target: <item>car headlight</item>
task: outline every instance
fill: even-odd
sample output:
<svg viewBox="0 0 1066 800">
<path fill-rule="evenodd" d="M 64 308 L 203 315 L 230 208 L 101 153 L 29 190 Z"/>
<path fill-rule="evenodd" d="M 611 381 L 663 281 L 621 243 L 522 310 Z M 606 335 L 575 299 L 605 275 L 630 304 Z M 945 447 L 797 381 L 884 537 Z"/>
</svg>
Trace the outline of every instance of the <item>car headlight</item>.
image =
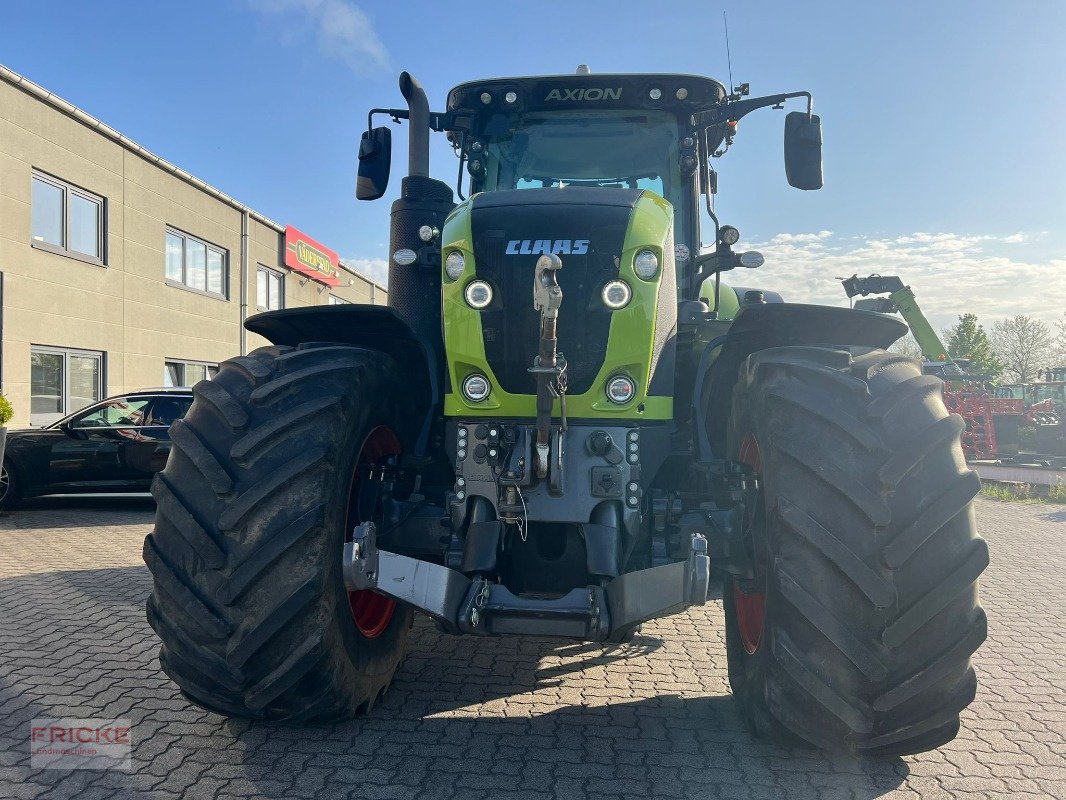
<svg viewBox="0 0 1066 800">
<path fill-rule="evenodd" d="M 463 273 L 465 269 L 465 257 L 461 251 L 455 250 L 447 255 L 445 263 L 445 269 L 448 276 L 453 280 L 457 280 Z"/>
<path fill-rule="evenodd" d="M 636 391 L 636 386 L 634 381 L 627 376 L 619 375 L 609 379 L 605 387 L 607 396 L 610 401 L 617 404 L 625 404 L 631 401 L 635 395 Z"/>
<path fill-rule="evenodd" d="M 464 381 L 462 385 L 462 391 L 464 396 L 469 400 L 473 402 L 480 402 L 486 399 L 490 392 L 490 385 L 488 379 L 483 375 L 475 373 L 468 376 Z"/>
<path fill-rule="evenodd" d="M 484 309 L 492 302 L 493 294 L 491 287 L 488 283 L 482 280 L 476 280 L 469 283 L 465 290 L 465 297 L 468 305 L 475 309 Z"/>
<path fill-rule="evenodd" d="M 656 254 L 652 250 L 646 249 L 638 252 L 634 259 L 634 270 L 638 277 L 644 280 L 650 280 L 657 274 L 659 267 L 659 262 Z"/>
<path fill-rule="evenodd" d="M 612 280 L 603 286 L 602 295 L 603 303 L 609 308 L 613 310 L 617 310 L 626 306 L 631 299 L 632 293 L 628 284 L 620 280 Z"/>
</svg>

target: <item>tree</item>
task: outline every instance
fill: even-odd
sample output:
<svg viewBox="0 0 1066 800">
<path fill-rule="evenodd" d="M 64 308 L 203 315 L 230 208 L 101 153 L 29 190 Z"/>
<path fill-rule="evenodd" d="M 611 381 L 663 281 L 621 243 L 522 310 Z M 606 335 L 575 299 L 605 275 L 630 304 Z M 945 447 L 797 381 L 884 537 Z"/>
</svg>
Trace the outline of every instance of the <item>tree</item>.
<svg viewBox="0 0 1066 800">
<path fill-rule="evenodd" d="M 1050 366 L 1059 367 L 1066 366 L 1066 312 L 1063 312 L 1063 318 L 1056 323 L 1057 333 L 1055 347 L 1055 364 Z"/>
<path fill-rule="evenodd" d="M 918 360 L 920 363 L 923 359 L 923 354 L 919 345 L 910 332 L 908 332 L 889 347 L 889 351 L 911 358 Z"/>
<path fill-rule="evenodd" d="M 1052 356 L 1052 336 L 1050 328 L 1045 323 L 1024 315 L 1018 315 L 994 323 L 991 330 L 991 342 L 996 355 L 1003 363 L 1006 375 L 1014 382 L 1023 383 L 1032 382 L 1037 376 L 1037 371 L 1047 365 Z"/>
<path fill-rule="evenodd" d="M 992 344 L 982 325 L 978 324 L 976 314 L 968 313 L 960 316 L 957 324 L 943 331 L 942 338 L 945 340 L 948 352 L 953 359 L 968 359 L 969 363 L 965 371 L 977 375 L 990 375 L 993 380 L 1001 375 L 1004 370 L 1004 365 L 993 349 Z"/>
</svg>

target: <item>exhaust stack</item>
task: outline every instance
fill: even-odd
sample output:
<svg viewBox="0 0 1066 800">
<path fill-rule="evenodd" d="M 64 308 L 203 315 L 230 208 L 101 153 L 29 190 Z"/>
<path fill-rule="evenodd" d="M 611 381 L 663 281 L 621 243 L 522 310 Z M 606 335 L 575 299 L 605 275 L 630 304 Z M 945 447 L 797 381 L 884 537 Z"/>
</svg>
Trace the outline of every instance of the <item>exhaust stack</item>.
<svg viewBox="0 0 1066 800">
<path fill-rule="evenodd" d="M 409 159 L 408 176 L 429 177 L 429 156 L 430 110 L 427 96 L 420 82 L 405 70 L 399 77 L 399 88 L 408 105 L 409 111 Z"/>
</svg>

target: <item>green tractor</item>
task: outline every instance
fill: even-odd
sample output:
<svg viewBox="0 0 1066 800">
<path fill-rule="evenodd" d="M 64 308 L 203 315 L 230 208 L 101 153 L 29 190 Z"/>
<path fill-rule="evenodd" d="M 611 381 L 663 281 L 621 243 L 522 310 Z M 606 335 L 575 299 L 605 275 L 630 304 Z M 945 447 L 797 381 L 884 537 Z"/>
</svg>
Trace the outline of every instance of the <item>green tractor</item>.
<svg viewBox="0 0 1066 800">
<path fill-rule="evenodd" d="M 621 644 L 637 634 L 642 623 L 707 602 L 712 572 L 722 580 L 729 678 L 741 712 L 756 734 L 838 751 L 896 755 L 930 749 L 953 739 L 977 685 L 970 657 L 987 635 L 976 583 L 989 558 L 971 507 L 980 484 L 960 451 L 961 420 L 944 410 L 939 380 L 886 348 L 906 331 L 904 323 L 870 311 L 786 303 L 773 291 L 723 285 L 721 273 L 761 266 L 759 253 L 734 250 L 740 234 L 714 217 L 712 158 L 726 150 L 743 115 L 803 96 L 808 107 L 786 115 L 784 150 L 788 182 L 806 191 L 822 187 L 820 122 L 805 91 L 754 98 L 707 78 L 672 74 L 592 75 L 584 67 L 574 75 L 482 80 L 452 88 L 443 112 L 431 112 L 422 86 L 405 72 L 399 82 L 408 108 L 373 109 L 360 145 L 357 196 L 374 200 L 386 192 L 391 158 L 390 128 L 373 126 L 375 114 L 409 122 L 409 169 L 392 209 L 388 307 L 346 305 L 271 311 L 246 323 L 274 344 L 226 361 L 214 379 L 197 384 L 192 409 L 172 430 L 174 453 L 153 487 L 159 513 L 143 553 L 155 580 L 146 613 L 162 642 L 160 665 L 191 701 L 223 715 L 317 722 L 369 710 L 397 671 L 415 611 L 429 615 L 448 634 L 531 636 Z M 430 131 L 445 132 L 458 157 L 456 187 L 428 176 Z"/>
</svg>

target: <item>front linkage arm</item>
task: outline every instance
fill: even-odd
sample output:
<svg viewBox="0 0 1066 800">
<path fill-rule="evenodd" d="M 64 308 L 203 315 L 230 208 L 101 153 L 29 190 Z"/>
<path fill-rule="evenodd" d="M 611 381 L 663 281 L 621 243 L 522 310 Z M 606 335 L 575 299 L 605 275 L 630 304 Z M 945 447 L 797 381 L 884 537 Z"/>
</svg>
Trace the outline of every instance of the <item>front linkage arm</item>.
<svg viewBox="0 0 1066 800">
<path fill-rule="evenodd" d="M 352 540 L 344 545 L 343 580 L 348 590 L 373 590 L 402 601 L 432 616 L 447 633 L 552 635 L 592 641 L 614 641 L 643 622 L 706 603 L 709 585 L 710 564 L 707 539 L 699 533 L 691 534 L 687 559 L 624 574 L 601 586 L 578 588 L 559 598 L 531 598 L 514 595 L 504 586 L 479 578 L 473 581 L 457 570 L 377 548 L 375 523 L 365 522 L 354 528 Z"/>
</svg>

